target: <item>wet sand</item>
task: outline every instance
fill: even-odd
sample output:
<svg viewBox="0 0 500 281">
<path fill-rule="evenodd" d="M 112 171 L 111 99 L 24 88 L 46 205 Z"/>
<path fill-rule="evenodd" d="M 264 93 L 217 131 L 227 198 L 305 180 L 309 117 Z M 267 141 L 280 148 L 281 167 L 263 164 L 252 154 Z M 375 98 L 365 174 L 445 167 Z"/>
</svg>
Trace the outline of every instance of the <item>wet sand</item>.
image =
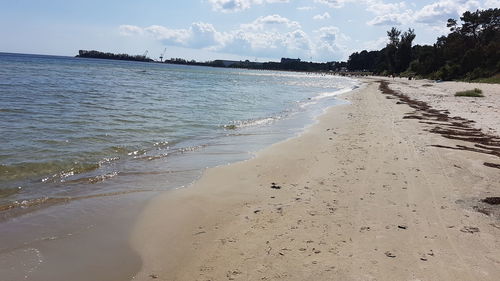
<svg viewBox="0 0 500 281">
<path fill-rule="evenodd" d="M 490 112 L 498 109 L 497 100 L 485 107 L 485 115 L 478 110 L 476 122 L 469 122 L 475 115 L 465 116 L 461 119 L 453 119 L 456 108 L 439 108 L 433 111 L 433 104 L 422 105 L 417 92 L 424 88 L 418 81 L 389 81 L 388 89 L 413 93 L 410 99 L 391 92 L 382 93 L 375 79 L 366 79 L 364 87 L 342 96 L 352 104 L 332 107 L 301 135 L 263 150 L 252 160 L 210 169 L 191 187 L 167 192 L 152 200 L 137 223 L 132 238 L 132 245 L 142 259 L 142 268 L 133 280 L 496 280 L 500 273 L 500 223 L 497 205 L 490 205 L 480 200 L 499 195 L 500 169 L 483 163 L 500 164 L 494 126 L 486 124 L 498 124 L 498 116 Z M 493 130 L 480 131 L 489 136 L 489 143 L 483 144 L 463 138 L 450 138 L 439 132 L 430 132 L 438 126 L 446 126 L 447 130 L 471 132 L 486 125 Z M 444 99 L 456 102 L 449 105 L 459 107 L 466 99 L 448 96 Z M 499 87 L 495 84 L 493 94 L 499 94 Z M 469 127 L 456 125 L 455 120 Z M 453 149 L 467 146 L 473 149 Z"/>
<path fill-rule="evenodd" d="M 143 207 L 154 194 L 145 192 L 92 198 L 72 201 L 65 204 L 59 204 L 53 205 L 49 208 L 43 208 L 15 217 L 3 222 L 0 228 L 0 281 L 10 281 L 30 280 L 37 281 L 81 281 L 96 280 L 103 281 L 130 280 L 141 267 L 141 258 L 129 247 L 129 234 Z"/>
</svg>

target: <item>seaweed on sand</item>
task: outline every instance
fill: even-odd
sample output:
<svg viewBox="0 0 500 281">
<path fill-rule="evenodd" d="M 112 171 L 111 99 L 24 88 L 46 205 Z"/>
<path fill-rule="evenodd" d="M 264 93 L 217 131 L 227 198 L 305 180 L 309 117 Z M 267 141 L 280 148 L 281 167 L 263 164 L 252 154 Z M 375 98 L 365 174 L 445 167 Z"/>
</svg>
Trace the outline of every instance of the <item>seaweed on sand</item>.
<svg viewBox="0 0 500 281">
<path fill-rule="evenodd" d="M 380 81 L 379 89 L 384 94 L 392 96 L 398 99 L 398 104 L 405 104 L 416 110 L 404 116 L 403 119 L 417 119 L 420 123 L 435 126 L 427 131 L 440 135 L 445 138 L 467 142 L 473 146 L 457 145 L 453 146 L 433 145 L 431 146 L 442 148 L 468 151 L 496 156 L 500 158 L 500 137 L 485 133 L 479 129 L 472 127 L 473 122 L 475 121 L 460 117 L 450 117 L 449 111 L 433 109 L 428 103 L 410 98 L 402 93 L 389 88 L 389 83 L 386 81 Z M 500 169 L 500 164 L 488 163 L 483 164 L 488 167 Z"/>
</svg>

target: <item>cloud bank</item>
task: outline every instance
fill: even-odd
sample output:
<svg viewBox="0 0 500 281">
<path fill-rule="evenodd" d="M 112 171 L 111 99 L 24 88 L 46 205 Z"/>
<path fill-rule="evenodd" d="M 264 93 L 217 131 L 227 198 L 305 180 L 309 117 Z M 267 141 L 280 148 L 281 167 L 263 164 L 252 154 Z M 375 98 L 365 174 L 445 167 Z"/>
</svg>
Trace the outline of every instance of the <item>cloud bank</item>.
<svg viewBox="0 0 500 281">
<path fill-rule="evenodd" d="M 144 27 L 129 25 L 122 25 L 118 28 L 123 36 L 148 36 L 160 41 L 166 45 L 194 48 L 250 56 L 273 57 L 279 57 L 283 56 L 307 58 L 313 57 L 322 60 L 331 60 L 344 59 L 347 54 L 346 43 L 351 39 L 341 32 L 337 27 L 331 26 L 322 27 L 309 34 L 304 31 L 299 23 L 279 15 L 275 14 L 260 17 L 249 23 L 241 24 L 237 29 L 229 31 L 219 31 L 211 23 L 193 22 L 190 27 L 182 29 L 174 29 L 164 26 L 155 25 Z"/>
</svg>

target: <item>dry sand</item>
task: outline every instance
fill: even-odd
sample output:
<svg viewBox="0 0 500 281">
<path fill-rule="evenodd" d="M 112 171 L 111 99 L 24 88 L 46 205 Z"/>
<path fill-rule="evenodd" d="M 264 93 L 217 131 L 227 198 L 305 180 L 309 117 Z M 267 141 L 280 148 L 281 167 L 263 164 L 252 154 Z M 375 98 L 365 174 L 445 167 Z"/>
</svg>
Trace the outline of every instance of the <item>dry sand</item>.
<svg viewBox="0 0 500 281">
<path fill-rule="evenodd" d="M 202 178 L 191 187 L 165 193 L 152 201 L 137 224 L 131 243 L 143 259 L 143 267 L 134 280 L 433 280 L 497 280 L 500 275 L 500 222 L 493 207 L 478 201 L 489 196 L 500 196 L 500 172 L 498 168 L 483 166 L 484 162 L 500 164 L 500 157 L 490 154 L 434 147 L 433 144 L 449 146 L 474 144 L 427 132 L 433 125 L 421 123 L 418 119 L 402 119 L 415 110 L 380 92 L 378 83 L 366 79 L 366 86 L 343 96 L 352 104 L 333 107 L 302 135 L 274 145 L 260 152 L 254 159 L 207 170 Z M 408 85 L 396 81 L 390 87 L 417 93 L 421 88 L 417 81 Z M 492 113 L 493 119 L 484 123 L 498 126 L 498 113 Z M 435 87 L 435 94 L 442 92 Z"/>
<path fill-rule="evenodd" d="M 449 110 L 451 115 L 455 116 L 459 116 L 476 121 L 475 127 L 484 131 L 490 133 L 500 136 L 500 85 L 496 84 L 457 82 L 444 82 L 438 83 L 428 80 L 417 80 L 409 81 L 405 79 L 397 79 L 393 82 L 390 78 L 385 80 L 393 83 L 392 89 L 400 91 L 413 98 L 427 102 L 435 109 Z M 484 98 L 458 98 L 454 96 L 457 91 L 472 90 L 477 87 L 483 91 Z M 380 78 L 374 78 L 371 80 L 380 80 Z"/>
</svg>

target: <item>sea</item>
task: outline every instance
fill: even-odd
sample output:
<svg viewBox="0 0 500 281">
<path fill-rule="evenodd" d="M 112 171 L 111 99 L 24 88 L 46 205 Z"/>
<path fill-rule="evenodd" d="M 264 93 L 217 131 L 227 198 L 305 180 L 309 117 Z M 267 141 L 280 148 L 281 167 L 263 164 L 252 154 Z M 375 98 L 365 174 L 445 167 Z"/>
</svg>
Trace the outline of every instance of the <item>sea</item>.
<svg viewBox="0 0 500 281">
<path fill-rule="evenodd" d="M 52 241 L 71 231 L 64 230 L 76 216 L 90 217 L 89 221 L 79 218 L 88 225 L 96 225 L 91 221 L 99 214 L 106 213 L 115 206 L 133 206 L 134 198 L 149 198 L 147 194 L 155 194 L 171 189 L 184 188 L 201 176 L 205 169 L 251 158 L 260 149 L 300 134 L 308 126 L 328 107 L 346 103 L 335 96 L 356 89 L 360 84 L 357 80 L 327 74 L 220 68 L 39 55 L 0 53 L 0 235 L 8 236 L 9 245 L 0 246 L 0 268 L 14 267 L 19 260 L 33 260 L 32 266 L 26 266 L 21 270 L 28 281 L 50 254 L 41 253 L 40 247 L 25 247 L 39 241 Z M 108 198 L 101 203 L 95 203 L 102 198 Z M 16 259 L 6 259 L 6 253 Z M 56 280 L 47 275 L 47 280 Z"/>
</svg>

